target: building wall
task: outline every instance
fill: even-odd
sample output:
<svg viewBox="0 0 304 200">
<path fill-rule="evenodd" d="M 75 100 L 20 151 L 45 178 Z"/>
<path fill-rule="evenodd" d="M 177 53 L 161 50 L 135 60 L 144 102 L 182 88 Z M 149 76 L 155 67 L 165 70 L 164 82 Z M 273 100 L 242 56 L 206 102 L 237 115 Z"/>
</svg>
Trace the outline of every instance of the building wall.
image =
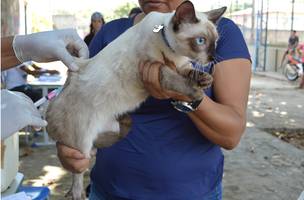
<svg viewBox="0 0 304 200">
<path fill-rule="evenodd" d="M 264 46 L 260 45 L 259 48 L 258 58 L 257 65 L 255 70 L 260 71 L 264 71 L 278 72 L 282 72 L 283 68 L 283 67 L 281 64 L 286 48 L 274 47 L 267 47 L 266 52 Z M 248 48 L 251 56 L 252 61 L 254 61 L 255 57 L 255 46 L 252 44 L 248 44 Z M 265 55 L 266 55 L 266 59 L 264 60 Z M 264 67 L 264 63 L 266 61 L 265 65 Z"/>
<path fill-rule="evenodd" d="M 267 44 L 271 46 L 283 47 L 287 47 L 290 34 L 290 30 L 268 30 L 267 33 Z M 240 25 L 239 26 L 243 34 L 245 39 L 248 43 L 250 42 L 251 30 L 250 28 L 244 27 Z M 304 31 L 298 31 L 297 29 L 297 34 L 299 37 L 299 41 L 300 43 L 304 43 Z M 261 40 L 260 42 L 263 46 L 265 42 L 266 32 L 264 29 L 261 34 Z M 256 34 L 255 32 L 254 35 Z"/>
</svg>

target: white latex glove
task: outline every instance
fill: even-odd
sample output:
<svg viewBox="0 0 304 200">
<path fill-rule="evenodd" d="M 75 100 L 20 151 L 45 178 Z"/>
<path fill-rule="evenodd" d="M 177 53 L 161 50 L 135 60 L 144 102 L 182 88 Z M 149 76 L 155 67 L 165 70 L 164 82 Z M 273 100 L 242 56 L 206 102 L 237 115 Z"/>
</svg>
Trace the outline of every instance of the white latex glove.
<svg viewBox="0 0 304 200">
<path fill-rule="evenodd" d="M 74 56 L 85 59 L 89 57 L 89 53 L 88 48 L 84 41 L 80 38 L 75 29 L 65 29 L 59 30 L 35 33 L 27 35 L 18 35 L 14 37 L 13 44 L 13 48 L 16 56 L 21 63 L 28 61 L 44 62 L 48 62 L 60 60 L 72 71 L 77 71 L 78 67 L 74 61 Z"/>
<path fill-rule="evenodd" d="M 1 90 L 1 140 L 13 134 L 23 128 L 29 125 L 37 127 L 43 127 L 47 125 L 46 121 L 42 119 L 40 114 L 30 98 L 24 94 L 19 92 L 14 92 L 7 90 Z"/>
</svg>

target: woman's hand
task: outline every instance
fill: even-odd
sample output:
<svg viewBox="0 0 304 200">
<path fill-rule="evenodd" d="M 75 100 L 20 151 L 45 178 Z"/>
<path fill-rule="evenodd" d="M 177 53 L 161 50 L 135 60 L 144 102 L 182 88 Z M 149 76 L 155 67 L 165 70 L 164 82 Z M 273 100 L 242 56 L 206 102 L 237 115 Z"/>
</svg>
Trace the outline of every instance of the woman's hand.
<svg viewBox="0 0 304 200">
<path fill-rule="evenodd" d="M 145 62 L 141 62 L 139 65 L 139 75 L 140 75 L 144 85 L 147 90 L 150 94 L 152 96 L 155 98 L 160 99 L 166 99 L 170 98 L 178 100 L 186 101 L 190 101 L 192 100 L 188 97 L 177 92 L 171 90 L 167 90 L 161 87 L 160 80 L 160 71 L 162 67 L 169 67 L 175 70 L 175 66 L 171 66 L 171 65 L 167 66 L 164 64 L 160 62 L 153 62 L 147 61 Z"/>
<path fill-rule="evenodd" d="M 65 145 L 61 144 L 57 142 L 56 144 L 57 150 L 57 154 L 62 165 L 65 169 L 73 173 L 80 173 L 84 171 L 89 168 L 90 162 L 89 158 L 86 158 L 84 154 L 77 150 L 69 147 Z"/>
</svg>

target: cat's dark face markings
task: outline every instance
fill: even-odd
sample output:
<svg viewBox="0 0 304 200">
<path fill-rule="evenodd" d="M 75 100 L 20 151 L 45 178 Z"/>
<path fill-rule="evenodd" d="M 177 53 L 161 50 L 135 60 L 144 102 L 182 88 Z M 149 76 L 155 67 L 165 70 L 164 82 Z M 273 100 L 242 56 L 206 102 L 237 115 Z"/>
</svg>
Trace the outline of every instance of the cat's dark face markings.
<svg viewBox="0 0 304 200">
<path fill-rule="evenodd" d="M 189 1 L 186 1 L 179 5 L 179 6 L 176 10 L 174 17 L 172 18 L 173 28 L 174 32 L 178 32 L 179 30 L 180 25 L 183 23 L 198 23 L 199 21 L 200 20 L 196 17 L 194 8 L 193 4 Z"/>
<path fill-rule="evenodd" d="M 190 58 L 201 61 L 203 63 L 212 61 L 214 54 L 216 46 L 216 40 L 218 39 L 218 35 L 215 26 L 216 23 L 226 10 L 226 7 L 225 7 L 207 12 L 205 12 L 203 18 L 197 18 L 195 10 L 193 4 L 189 1 L 184 1 L 177 9 L 171 21 L 173 33 L 176 35 L 175 41 L 181 45 L 176 45 L 179 50 L 187 54 Z M 185 40 L 187 42 L 181 42 Z"/>
<path fill-rule="evenodd" d="M 212 27 L 208 27 L 207 25 L 207 29 L 206 33 L 201 33 L 201 34 L 194 37 L 189 38 L 188 41 L 188 45 L 189 45 L 191 50 L 195 53 L 198 54 L 203 51 L 207 52 L 207 56 L 208 62 L 210 62 L 214 59 L 213 58 L 215 51 L 216 46 L 215 46 L 217 38 L 217 33 L 214 33 Z M 200 42 L 204 44 L 197 43 Z"/>
</svg>

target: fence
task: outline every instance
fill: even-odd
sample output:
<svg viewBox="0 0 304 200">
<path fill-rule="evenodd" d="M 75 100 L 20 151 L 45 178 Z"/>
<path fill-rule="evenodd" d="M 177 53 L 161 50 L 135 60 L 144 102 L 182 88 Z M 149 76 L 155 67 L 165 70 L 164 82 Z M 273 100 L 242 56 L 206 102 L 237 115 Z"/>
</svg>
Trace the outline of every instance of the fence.
<svg viewBox="0 0 304 200">
<path fill-rule="evenodd" d="M 264 28 L 260 33 L 260 40 L 258 41 L 255 40 L 256 36 L 256 31 L 252 34 L 250 28 L 239 25 L 240 28 L 248 45 L 251 55 L 253 63 L 254 70 L 261 71 L 273 71 L 277 72 L 281 71 L 281 64 L 283 56 L 287 48 L 288 43 L 288 39 L 290 35 L 290 31 L 284 30 L 269 30 L 266 32 Z M 300 43 L 304 41 L 304 31 L 298 31 L 297 34 L 299 37 Z M 267 35 L 267 40 L 265 44 L 266 33 Z M 254 38 L 251 38 L 253 34 Z"/>
</svg>

